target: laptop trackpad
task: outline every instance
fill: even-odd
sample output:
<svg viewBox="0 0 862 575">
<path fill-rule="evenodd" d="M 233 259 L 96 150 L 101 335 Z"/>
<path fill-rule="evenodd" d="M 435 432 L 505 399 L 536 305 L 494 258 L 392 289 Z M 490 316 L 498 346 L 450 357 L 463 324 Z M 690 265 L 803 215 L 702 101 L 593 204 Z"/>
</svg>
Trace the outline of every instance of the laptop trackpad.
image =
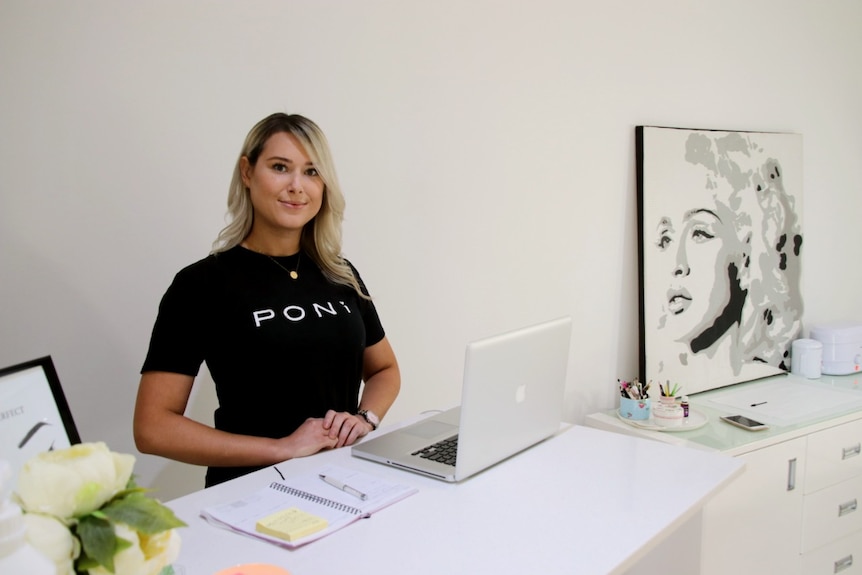
<svg viewBox="0 0 862 575">
<path fill-rule="evenodd" d="M 427 439 L 431 439 L 438 436 L 449 433 L 454 433 L 458 429 L 457 426 L 437 421 L 429 421 L 427 422 L 423 422 L 405 429 L 405 433 L 406 433 Z"/>
</svg>

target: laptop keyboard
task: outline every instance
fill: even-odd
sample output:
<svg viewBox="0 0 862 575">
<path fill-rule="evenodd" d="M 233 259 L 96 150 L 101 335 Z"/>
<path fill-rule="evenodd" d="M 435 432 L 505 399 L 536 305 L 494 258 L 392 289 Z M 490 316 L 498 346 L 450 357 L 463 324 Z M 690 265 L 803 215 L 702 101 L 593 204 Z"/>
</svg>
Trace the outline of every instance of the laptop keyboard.
<svg viewBox="0 0 862 575">
<path fill-rule="evenodd" d="M 456 462 L 457 451 L 458 435 L 456 435 L 431 445 L 411 454 L 417 456 L 451 466 L 455 466 Z"/>
</svg>

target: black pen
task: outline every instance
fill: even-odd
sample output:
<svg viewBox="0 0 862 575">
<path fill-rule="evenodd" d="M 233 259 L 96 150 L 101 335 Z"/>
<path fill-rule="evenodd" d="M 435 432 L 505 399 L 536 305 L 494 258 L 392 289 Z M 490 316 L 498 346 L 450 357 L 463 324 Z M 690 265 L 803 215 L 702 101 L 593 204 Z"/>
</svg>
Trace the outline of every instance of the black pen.
<svg viewBox="0 0 862 575">
<path fill-rule="evenodd" d="M 754 407 L 759 406 L 767 403 L 767 401 L 762 401 L 764 402 L 755 403 L 753 403 L 749 406 Z"/>
</svg>

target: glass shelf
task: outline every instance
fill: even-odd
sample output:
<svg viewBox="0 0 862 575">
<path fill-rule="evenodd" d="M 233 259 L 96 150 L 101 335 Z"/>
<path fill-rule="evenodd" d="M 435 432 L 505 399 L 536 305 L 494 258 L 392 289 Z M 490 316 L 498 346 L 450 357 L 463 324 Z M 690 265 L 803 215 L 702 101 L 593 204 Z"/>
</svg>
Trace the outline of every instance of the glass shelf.
<svg viewBox="0 0 862 575">
<path fill-rule="evenodd" d="M 839 376 L 825 375 L 818 379 L 805 379 L 791 374 L 781 375 L 697 393 L 689 396 L 690 405 L 709 419 L 707 425 L 695 430 L 677 432 L 671 435 L 654 431 L 643 431 L 655 438 L 674 443 L 717 450 L 731 454 L 741 453 L 816 431 L 817 427 L 826 427 L 852 420 L 862 418 L 862 373 Z M 849 401 L 828 409 L 820 409 L 808 416 L 799 416 L 790 424 L 768 423 L 769 429 L 758 431 L 750 431 L 738 428 L 720 420 L 720 416 L 738 413 L 757 419 L 756 410 L 738 410 L 715 402 L 730 392 L 753 390 L 769 387 L 774 388 L 777 382 L 787 382 L 805 385 L 807 390 L 815 392 L 820 385 L 831 395 L 837 390 L 846 394 Z M 615 409 L 602 412 L 622 425 L 627 425 L 618 420 Z M 857 399 L 854 392 L 860 393 Z"/>
</svg>

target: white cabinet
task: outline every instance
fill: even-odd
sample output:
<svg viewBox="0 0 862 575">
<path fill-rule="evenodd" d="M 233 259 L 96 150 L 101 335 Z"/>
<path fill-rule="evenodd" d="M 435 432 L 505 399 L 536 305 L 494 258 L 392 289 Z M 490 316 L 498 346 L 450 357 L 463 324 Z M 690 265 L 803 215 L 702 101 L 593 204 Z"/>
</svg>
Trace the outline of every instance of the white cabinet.
<svg viewBox="0 0 862 575">
<path fill-rule="evenodd" d="M 705 575 L 734 573 L 739 575 L 778 573 L 785 575 L 802 574 L 799 568 L 799 529 L 803 513 L 803 493 L 801 482 L 805 472 L 805 438 L 799 438 L 739 456 L 747 462 L 743 473 L 712 499 L 704 508 L 701 573 Z"/>
<path fill-rule="evenodd" d="M 727 453 L 747 462 L 743 473 L 709 501 L 703 510 L 701 574 L 762 575 L 766 573 L 779 573 L 783 575 L 862 574 L 862 412 L 850 410 L 841 411 L 785 427 L 774 425 L 767 431 L 751 432 L 736 429 L 718 420 L 725 413 L 706 400 L 698 406 L 693 398 L 692 406 L 707 414 L 710 423 L 697 431 L 668 433 L 639 429 L 620 421 L 613 411 L 592 414 L 586 418 L 586 424 L 598 428 L 642 436 L 669 443 Z M 862 379 L 835 379 L 831 383 L 862 392 Z M 740 386 L 757 386 L 759 382 L 751 382 Z"/>
<path fill-rule="evenodd" d="M 862 436 L 862 421 L 840 425 L 739 455 L 747 463 L 743 474 L 704 507 L 701 574 L 705 575 L 774 573 L 808 575 L 815 573 L 862 573 L 862 469 L 857 447 Z"/>
<path fill-rule="evenodd" d="M 805 575 L 809 573 L 862 573 L 862 453 L 862 420 L 845 423 L 812 433 L 806 437 L 808 462 L 804 485 L 804 497 L 800 549 Z"/>
</svg>

